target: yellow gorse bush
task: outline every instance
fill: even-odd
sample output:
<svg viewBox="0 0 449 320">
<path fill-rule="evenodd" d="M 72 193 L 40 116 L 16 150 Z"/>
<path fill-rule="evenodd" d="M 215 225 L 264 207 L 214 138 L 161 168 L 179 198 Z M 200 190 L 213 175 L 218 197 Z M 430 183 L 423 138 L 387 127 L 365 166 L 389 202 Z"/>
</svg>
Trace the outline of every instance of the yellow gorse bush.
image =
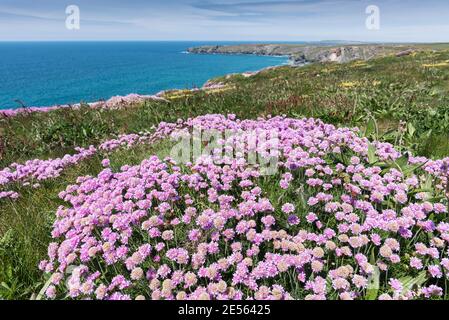
<svg viewBox="0 0 449 320">
<path fill-rule="evenodd" d="M 193 90 L 175 90 L 173 91 L 172 91 L 164 93 L 164 97 L 167 99 L 172 100 L 178 99 L 186 97 L 193 96 L 194 92 Z"/>
<path fill-rule="evenodd" d="M 356 87 L 360 85 L 360 82 L 356 81 L 351 81 L 353 82 L 342 82 L 340 85 L 341 88 L 352 88 Z"/>
<path fill-rule="evenodd" d="M 226 92 L 235 89 L 235 87 L 233 86 L 224 86 L 220 88 L 216 88 L 204 89 L 204 91 L 208 94 L 216 94 Z"/>
<path fill-rule="evenodd" d="M 431 68 L 444 67 L 449 66 L 449 61 L 445 61 L 445 62 L 430 64 L 423 64 L 422 66 L 425 68 Z"/>
<path fill-rule="evenodd" d="M 216 94 L 226 92 L 235 89 L 235 87 L 233 86 L 225 85 L 225 86 L 213 88 L 196 89 L 188 90 L 175 90 L 167 92 L 164 93 L 164 97 L 169 100 L 173 100 L 194 96 L 195 93 L 203 91 L 207 94 Z"/>
<path fill-rule="evenodd" d="M 358 61 L 352 64 L 352 68 L 360 68 L 365 67 L 369 67 L 371 66 L 367 63 L 363 61 Z"/>
</svg>

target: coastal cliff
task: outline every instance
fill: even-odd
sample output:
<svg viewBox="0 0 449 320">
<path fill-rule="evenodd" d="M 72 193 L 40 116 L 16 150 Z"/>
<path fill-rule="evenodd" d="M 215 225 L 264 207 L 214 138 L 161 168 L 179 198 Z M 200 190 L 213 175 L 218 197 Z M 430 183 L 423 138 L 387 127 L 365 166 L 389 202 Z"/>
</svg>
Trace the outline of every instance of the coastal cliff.
<svg viewBox="0 0 449 320">
<path fill-rule="evenodd" d="M 288 56 L 293 65 L 302 65 L 307 63 L 322 62 L 332 62 L 343 63 L 358 60 L 368 60 L 377 57 L 393 54 L 402 54 L 411 50 L 413 46 L 403 45 L 352 45 L 330 46 L 318 46 L 287 44 L 246 44 L 244 45 L 227 45 L 223 46 L 217 45 L 194 47 L 188 49 L 188 53 L 201 54 L 246 54 L 276 56 Z"/>
</svg>

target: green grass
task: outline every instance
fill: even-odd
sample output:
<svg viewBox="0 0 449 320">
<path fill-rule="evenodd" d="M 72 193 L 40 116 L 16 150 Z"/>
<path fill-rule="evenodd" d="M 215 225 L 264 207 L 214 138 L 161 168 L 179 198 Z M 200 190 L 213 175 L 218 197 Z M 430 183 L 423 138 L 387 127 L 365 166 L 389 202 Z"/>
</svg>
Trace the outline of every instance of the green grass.
<svg viewBox="0 0 449 320">
<path fill-rule="evenodd" d="M 449 60 L 449 51 L 426 51 L 413 56 L 399 58 L 385 57 L 363 63 L 357 62 L 343 65 L 329 64 L 317 64 L 299 68 L 283 67 L 265 71 L 249 78 L 238 76 L 216 79 L 236 88 L 232 90 L 214 94 L 201 92 L 167 102 L 148 102 L 118 110 L 94 110 L 84 107 L 79 110 L 60 110 L 45 114 L 36 113 L 0 119 L 0 167 L 34 158 L 56 157 L 72 152 L 74 147 L 95 144 L 119 134 L 145 131 L 162 121 L 170 122 L 207 113 L 234 113 L 240 118 L 254 118 L 260 116 L 284 114 L 291 117 L 317 117 L 326 122 L 344 126 L 360 126 L 370 137 L 394 143 L 400 150 L 412 150 L 415 154 L 435 158 L 441 158 L 449 155 L 449 66 L 423 67 L 429 64 L 439 64 Z M 23 196 L 16 202 L 0 201 L 0 297 L 26 299 L 38 292 L 44 280 L 37 268 L 38 262 L 45 257 L 55 210 L 62 203 L 57 194 L 74 182 L 78 176 L 95 175 L 101 171 L 101 154 L 65 171 L 61 177 L 44 183 L 38 190 L 15 187 Z M 152 154 L 167 155 L 169 143 L 163 143 L 151 146 L 142 146 L 129 150 L 118 150 L 109 156 L 114 170 L 118 170 L 122 164 L 135 164 Z"/>
</svg>

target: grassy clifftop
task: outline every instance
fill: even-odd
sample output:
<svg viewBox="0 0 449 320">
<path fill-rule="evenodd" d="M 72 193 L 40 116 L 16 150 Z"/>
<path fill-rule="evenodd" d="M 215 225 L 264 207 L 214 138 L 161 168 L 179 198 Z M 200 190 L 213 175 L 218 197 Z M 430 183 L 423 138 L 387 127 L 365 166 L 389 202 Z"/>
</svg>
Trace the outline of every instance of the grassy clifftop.
<svg viewBox="0 0 449 320">
<path fill-rule="evenodd" d="M 68 154 L 72 154 L 75 147 L 89 147 L 120 134 L 144 132 L 161 122 L 174 122 L 178 119 L 213 113 L 235 114 L 242 119 L 253 119 L 260 116 L 277 115 L 286 115 L 292 118 L 313 117 L 340 126 L 358 126 L 369 138 L 392 143 L 398 151 L 411 151 L 415 154 L 437 159 L 449 156 L 449 51 L 426 51 L 403 57 L 389 56 L 368 61 L 357 61 L 346 64 L 323 63 L 297 68 L 287 66 L 263 71 L 253 75 L 234 75 L 213 80 L 224 85 L 218 90 L 172 92 L 166 95 L 166 101 L 150 101 L 116 110 L 82 108 L 77 110 L 66 109 L 44 113 L 23 114 L 15 117 L 0 119 L 0 168 L 6 167 L 15 162 L 21 163 L 30 159 L 56 158 Z M 103 168 L 101 161 L 105 156 L 100 154 L 72 166 L 59 177 L 42 182 L 40 187 L 35 189 L 19 185 L 11 186 L 22 195 L 17 201 L 0 200 L 0 298 L 28 298 L 42 287 L 45 280 L 37 269 L 38 262 L 45 258 L 50 239 L 50 232 L 57 208 L 63 203 L 58 197 L 58 193 L 84 175 L 97 175 Z M 137 164 L 151 154 L 166 155 L 168 146 L 164 142 L 111 152 L 108 156 L 115 170 L 126 164 Z"/>
<path fill-rule="evenodd" d="M 202 54 L 248 54 L 277 56 L 281 55 L 290 57 L 291 64 L 300 65 L 307 63 L 324 62 L 334 62 L 345 63 L 357 60 L 367 60 L 392 55 L 404 55 L 413 51 L 417 51 L 434 48 L 435 49 L 447 48 L 448 44 L 357 44 L 343 43 L 339 44 L 332 43 L 328 44 L 249 44 L 227 45 L 209 45 L 190 48 L 187 50 L 191 53 Z"/>
<path fill-rule="evenodd" d="M 322 63 L 296 68 L 287 66 L 263 71 L 250 77 L 242 75 L 226 76 L 213 81 L 225 83 L 227 90 L 189 92 L 182 90 L 169 94 L 167 102 L 150 101 L 127 108 L 115 110 L 82 108 L 78 110 L 67 109 L 45 113 L 35 113 L 0 119 L 2 139 L 0 147 L 0 166 L 4 167 L 15 161 L 58 156 L 78 146 L 87 146 L 117 134 L 143 131 L 162 121 L 175 121 L 180 118 L 216 112 L 237 114 L 241 118 L 254 118 L 260 115 L 281 114 L 292 116 L 314 116 L 335 124 L 364 126 L 370 118 L 376 119 L 380 130 L 379 134 L 398 129 L 401 121 L 406 122 L 415 127 L 411 141 L 420 143 L 410 147 L 424 155 L 437 157 L 448 153 L 443 137 L 447 131 L 448 103 L 449 51 L 426 51 L 403 57 L 392 56 L 366 61 L 357 61 L 347 64 Z M 388 134 L 382 137 L 388 140 L 392 137 Z"/>
</svg>

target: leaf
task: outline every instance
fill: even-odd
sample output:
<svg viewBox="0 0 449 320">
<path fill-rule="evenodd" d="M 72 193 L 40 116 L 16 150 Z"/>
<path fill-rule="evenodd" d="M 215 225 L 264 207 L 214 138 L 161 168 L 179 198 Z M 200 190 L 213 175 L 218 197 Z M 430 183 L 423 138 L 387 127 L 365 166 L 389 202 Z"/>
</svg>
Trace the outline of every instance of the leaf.
<svg viewBox="0 0 449 320">
<path fill-rule="evenodd" d="M 425 182 L 422 187 L 424 189 L 432 190 L 434 189 L 433 186 L 433 179 L 431 175 L 427 175 L 426 181 Z"/>
<path fill-rule="evenodd" d="M 433 130 L 431 129 L 427 131 L 424 135 L 425 138 L 429 139 L 433 132 Z"/>
<path fill-rule="evenodd" d="M 326 293 L 329 294 L 331 292 L 332 288 L 332 280 L 329 275 L 326 279 Z"/>
<path fill-rule="evenodd" d="M 42 299 L 44 296 L 45 292 L 51 284 L 52 283 L 51 279 L 52 280 L 50 276 L 49 278 L 44 285 L 37 295 L 37 296 L 32 297 L 34 301 L 35 300 L 42 300 Z"/>
<path fill-rule="evenodd" d="M 394 163 L 401 172 L 403 172 L 407 169 L 409 161 L 409 155 L 407 152 L 406 154 L 394 161 Z"/>
<path fill-rule="evenodd" d="M 6 289 L 8 290 L 12 290 L 11 289 L 5 282 L 1 282 L 1 284 L 0 285 Z"/>
<path fill-rule="evenodd" d="M 366 291 L 365 300 L 376 300 L 378 296 L 379 292 L 380 284 L 380 271 L 378 267 L 376 267 L 375 249 L 373 248 L 371 252 L 370 259 L 370 264 L 374 266 L 374 270 L 372 275 L 369 278 L 369 282 Z"/>
<path fill-rule="evenodd" d="M 366 291 L 365 300 L 376 300 L 378 296 L 379 292 L 380 282 L 380 274 L 379 269 L 378 267 L 374 267 L 374 271 L 372 275 L 370 277 L 368 285 Z"/>
<path fill-rule="evenodd" d="M 377 138 L 377 124 L 374 118 L 372 117 L 371 117 L 366 126 L 365 132 L 365 136 L 368 137 L 369 137 L 373 136 Z"/>
<path fill-rule="evenodd" d="M 427 201 L 435 203 L 436 202 L 440 202 L 444 200 L 445 199 L 447 198 L 444 196 L 438 196 L 440 197 L 436 197 L 428 198 Z"/>
<path fill-rule="evenodd" d="M 414 172 L 419 169 L 423 167 L 429 162 L 425 162 L 425 163 L 413 165 L 407 165 L 407 167 L 403 169 L 403 174 L 406 176 L 411 173 Z"/>
<path fill-rule="evenodd" d="M 379 161 L 379 159 L 376 155 L 376 149 L 374 145 L 370 144 L 369 143 L 368 150 L 368 159 L 370 164 L 374 164 Z"/>
<path fill-rule="evenodd" d="M 374 247 L 371 251 L 370 258 L 370 264 L 374 265 L 376 264 L 375 249 Z"/>
<path fill-rule="evenodd" d="M 414 289 L 421 287 L 426 281 L 427 279 L 426 275 L 426 271 L 422 271 L 414 278 L 410 276 L 404 277 L 398 280 L 403 284 L 403 289 L 401 293 L 403 295 L 405 295 Z"/>
<path fill-rule="evenodd" d="M 41 300 L 44 296 L 45 292 L 52 283 L 51 280 L 51 276 L 50 276 L 42 288 L 37 295 L 38 296 L 33 297 L 35 301 L 36 300 Z M 66 269 L 66 274 L 72 274 L 73 270 L 77 267 L 74 265 L 69 265 Z"/>
<path fill-rule="evenodd" d="M 413 195 L 420 193 L 424 193 L 428 194 L 434 191 L 434 189 L 430 188 L 421 188 L 419 189 L 415 189 L 410 191 L 409 193 Z"/>
<path fill-rule="evenodd" d="M 410 121 L 407 126 L 409 136 L 412 137 L 413 137 L 416 131 L 416 130 L 412 123 Z"/>
</svg>

